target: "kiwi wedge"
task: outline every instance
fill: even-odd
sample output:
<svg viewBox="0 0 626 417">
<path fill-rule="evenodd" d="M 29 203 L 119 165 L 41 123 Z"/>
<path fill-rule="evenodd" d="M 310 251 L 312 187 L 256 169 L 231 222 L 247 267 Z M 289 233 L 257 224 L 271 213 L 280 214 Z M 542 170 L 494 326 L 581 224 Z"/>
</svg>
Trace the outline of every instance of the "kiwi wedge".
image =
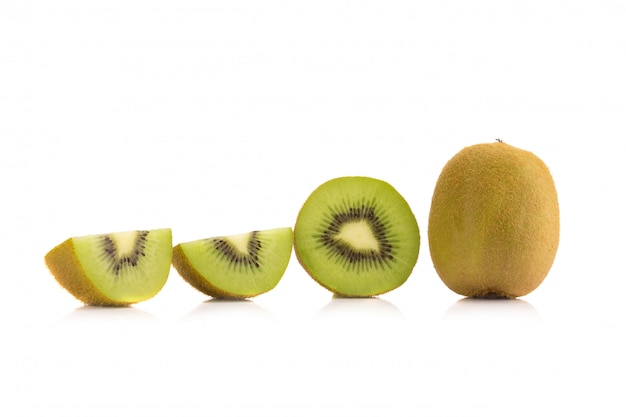
<svg viewBox="0 0 626 417">
<path fill-rule="evenodd" d="M 156 229 L 154 230 L 139 230 L 82 236 L 69 238 L 48 252 L 45 256 L 46 265 L 59 283 L 78 300 L 91 305 L 116 306 L 128 305 L 149 299 L 156 295 L 166 283 L 170 270 L 172 254 L 172 234 L 170 229 Z"/>
<path fill-rule="evenodd" d="M 293 232 L 291 227 L 256 231 L 235 235 L 208 238 L 181 243 L 174 246 L 172 263 L 183 279 L 198 290 L 214 298 L 239 299 L 251 298 L 271 290 L 277 285 L 286 270 L 291 256 L 293 244 Z"/>
<path fill-rule="evenodd" d="M 420 243 L 420 234 L 416 219 L 407 202 L 394 187 L 382 180 L 366 177 L 341 177 L 327 181 L 314 190 L 300 209 L 294 230 L 294 249 L 298 260 L 311 277 L 321 285 L 336 294 L 348 297 L 368 297 L 388 292 L 400 286 L 408 279 L 418 259 Z"/>
</svg>

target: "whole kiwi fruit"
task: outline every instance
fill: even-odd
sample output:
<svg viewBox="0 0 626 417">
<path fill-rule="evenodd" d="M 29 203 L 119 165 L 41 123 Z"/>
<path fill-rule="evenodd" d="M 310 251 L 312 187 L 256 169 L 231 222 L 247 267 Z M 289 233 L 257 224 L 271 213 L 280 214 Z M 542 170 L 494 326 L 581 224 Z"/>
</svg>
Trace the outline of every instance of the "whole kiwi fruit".
<svg viewBox="0 0 626 417">
<path fill-rule="evenodd" d="M 553 264 L 559 243 L 560 225 L 559 205 L 554 181 L 547 167 L 541 159 L 529 151 L 523 150 L 497 140 L 493 143 L 479 144 L 464 148 L 448 161 L 438 178 L 432 198 L 428 227 L 428 240 L 431 257 L 436 271 L 443 282 L 453 291 L 464 296 L 482 298 L 516 298 L 530 293 L 543 282 Z"/>
</svg>

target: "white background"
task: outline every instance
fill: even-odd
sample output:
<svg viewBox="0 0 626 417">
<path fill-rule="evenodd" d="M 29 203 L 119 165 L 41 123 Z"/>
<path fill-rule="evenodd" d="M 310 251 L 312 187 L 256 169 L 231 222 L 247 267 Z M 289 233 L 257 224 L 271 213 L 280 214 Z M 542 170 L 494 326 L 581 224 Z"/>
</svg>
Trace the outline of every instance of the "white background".
<svg viewBox="0 0 626 417">
<path fill-rule="evenodd" d="M 626 6 L 620 0 L 428 1 L 67 1 L 0 1 L 0 187 L 2 218 L 0 297 L 0 353 L 0 415 L 233 416 L 345 416 L 624 415 L 625 336 L 623 213 L 626 101 Z M 389 181 L 411 204 L 422 232 L 421 254 L 413 274 L 402 287 L 372 300 L 337 300 L 310 279 L 294 258 L 276 289 L 249 302 L 215 302 L 190 287 L 173 270 L 163 291 L 151 300 L 123 309 L 86 308 L 56 284 L 42 262 L 46 252 L 69 236 L 137 229 L 172 227 L 175 242 L 294 224 L 300 206 L 315 186 L 341 175 L 368 175 Z M 468 301 L 448 290 L 438 278 L 429 257 L 426 226 L 434 184 L 444 163 L 463 147 L 497 138 L 535 153 L 549 165 L 559 192 L 562 219 L 560 247 L 551 273 L 536 291 L 517 301 Z"/>
</svg>

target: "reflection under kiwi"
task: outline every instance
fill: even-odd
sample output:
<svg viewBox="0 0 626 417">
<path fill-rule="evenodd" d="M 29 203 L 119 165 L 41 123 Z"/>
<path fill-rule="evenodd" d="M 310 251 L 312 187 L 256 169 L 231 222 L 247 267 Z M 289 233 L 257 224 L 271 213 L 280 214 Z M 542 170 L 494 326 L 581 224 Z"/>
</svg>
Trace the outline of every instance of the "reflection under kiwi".
<svg viewBox="0 0 626 417">
<path fill-rule="evenodd" d="M 316 319 L 329 319 L 359 317 L 393 319 L 400 319 L 404 318 L 402 311 L 392 303 L 386 300 L 377 297 L 355 298 L 344 297 L 334 294 L 332 298 L 324 307 L 319 310 L 315 316 Z"/>
<path fill-rule="evenodd" d="M 225 318 L 230 321 L 239 319 L 274 320 L 274 316 L 267 310 L 252 300 L 246 299 L 230 299 L 210 298 L 199 305 L 187 314 L 183 319 L 185 321 L 221 318 Z"/>
<path fill-rule="evenodd" d="M 85 305 L 77 308 L 60 320 L 63 323 L 67 323 L 87 321 L 96 322 L 100 321 L 109 323 L 118 321 L 131 322 L 155 322 L 158 320 L 151 314 L 134 306 L 122 306 L 110 307 L 89 305 Z"/>
<path fill-rule="evenodd" d="M 442 318 L 448 320 L 459 320 L 480 318 L 509 320 L 514 319 L 530 321 L 541 320 L 541 316 L 532 304 L 527 301 L 518 298 L 512 299 L 503 298 L 485 299 L 466 297 L 458 300 L 450 306 Z"/>
</svg>

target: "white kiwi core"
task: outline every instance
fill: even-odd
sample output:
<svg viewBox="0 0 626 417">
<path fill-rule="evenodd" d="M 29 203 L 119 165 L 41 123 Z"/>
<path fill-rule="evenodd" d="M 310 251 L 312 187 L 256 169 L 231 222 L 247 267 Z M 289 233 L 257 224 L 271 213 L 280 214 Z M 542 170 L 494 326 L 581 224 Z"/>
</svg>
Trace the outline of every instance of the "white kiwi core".
<svg viewBox="0 0 626 417">
<path fill-rule="evenodd" d="M 372 232 L 371 228 L 367 222 L 363 220 L 346 223 L 341 229 L 337 236 L 339 239 L 344 241 L 357 250 L 379 250 L 379 244 L 376 238 Z"/>
<path fill-rule="evenodd" d="M 115 244 L 118 251 L 118 256 L 125 256 L 131 254 L 135 251 L 135 247 L 137 239 L 138 233 L 137 231 L 129 231 L 125 232 L 121 232 L 113 233 L 109 235 Z"/>
<path fill-rule="evenodd" d="M 242 234 L 229 236 L 226 239 L 238 250 L 242 253 L 248 253 L 248 247 L 250 240 L 251 233 L 246 233 Z"/>
</svg>

